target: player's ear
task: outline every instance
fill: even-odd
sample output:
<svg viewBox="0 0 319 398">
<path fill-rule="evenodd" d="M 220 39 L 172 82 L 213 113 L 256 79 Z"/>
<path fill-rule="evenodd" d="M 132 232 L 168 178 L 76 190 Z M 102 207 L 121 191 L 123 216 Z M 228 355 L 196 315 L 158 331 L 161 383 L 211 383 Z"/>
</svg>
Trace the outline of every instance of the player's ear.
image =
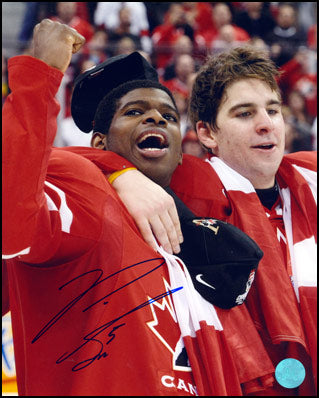
<svg viewBox="0 0 319 398">
<path fill-rule="evenodd" d="M 92 136 L 91 142 L 91 146 L 94 148 L 105 150 L 107 149 L 106 142 L 106 135 L 98 132 L 94 132 Z"/>
<path fill-rule="evenodd" d="M 216 133 L 209 124 L 208 122 L 198 121 L 196 124 L 196 130 L 198 137 L 199 141 L 207 148 L 214 150 L 217 148 L 218 144 L 216 138 Z"/>
</svg>

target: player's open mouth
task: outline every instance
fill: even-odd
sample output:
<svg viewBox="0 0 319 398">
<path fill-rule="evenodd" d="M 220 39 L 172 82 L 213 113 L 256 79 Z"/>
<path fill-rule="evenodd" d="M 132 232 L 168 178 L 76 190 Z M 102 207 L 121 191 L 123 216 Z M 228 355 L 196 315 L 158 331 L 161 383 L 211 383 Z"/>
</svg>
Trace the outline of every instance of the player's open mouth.
<svg viewBox="0 0 319 398">
<path fill-rule="evenodd" d="M 143 154 L 143 156 L 150 157 L 158 157 L 164 155 L 167 151 L 169 145 L 168 144 L 167 138 L 165 134 L 159 131 L 148 131 L 141 134 L 137 141 L 137 145 L 139 152 Z"/>
<path fill-rule="evenodd" d="M 146 133 L 148 134 L 143 134 L 139 139 L 137 144 L 140 149 L 145 150 L 151 150 L 149 151 L 163 149 L 168 147 L 168 144 L 165 136 L 162 135 L 157 133 Z"/>
</svg>

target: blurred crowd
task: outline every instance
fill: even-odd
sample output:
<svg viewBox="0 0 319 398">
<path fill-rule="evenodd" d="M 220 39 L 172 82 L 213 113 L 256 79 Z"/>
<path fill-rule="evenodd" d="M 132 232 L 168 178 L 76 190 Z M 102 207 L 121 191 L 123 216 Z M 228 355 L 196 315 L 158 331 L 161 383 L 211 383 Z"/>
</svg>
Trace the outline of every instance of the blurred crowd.
<svg viewBox="0 0 319 398">
<path fill-rule="evenodd" d="M 158 71 L 161 82 L 172 91 L 181 115 L 181 128 L 183 139 L 183 151 L 203 158 L 205 154 L 187 117 L 188 101 L 192 84 L 199 68 L 209 56 L 242 44 L 246 44 L 262 48 L 282 71 L 279 82 L 283 97 L 283 113 L 286 124 L 286 153 L 304 150 L 317 150 L 317 144 L 317 2 L 311 2 L 121 2 L 25 2 L 25 13 L 17 38 L 19 54 L 30 54 L 29 47 L 34 26 L 44 18 L 50 18 L 73 27 L 86 38 L 86 43 L 81 52 L 73 56 L 72 62 L 64 77 L 58 94 L 61 110 L 58 121 L 58 132 L 54 146 L 83 145 L 90 145 L 90 134 L 82 134 L 73 123 L 70 112 L 70 103 L 74 79 L 87 69 L 115 55 L 140 51 Z M 10 91 L 7 81 L 7 59 L 3 48 L 2 63 L 2 103 Z"/>
</svg>

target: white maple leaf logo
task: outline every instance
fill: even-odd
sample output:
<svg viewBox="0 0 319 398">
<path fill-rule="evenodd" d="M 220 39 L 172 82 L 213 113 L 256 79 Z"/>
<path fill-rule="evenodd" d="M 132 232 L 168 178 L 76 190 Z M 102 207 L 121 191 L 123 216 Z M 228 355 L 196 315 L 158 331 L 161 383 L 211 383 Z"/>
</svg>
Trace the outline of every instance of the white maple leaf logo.
<svg viewBox="0 0 319 398">
<path fill-rule="evenodd" d="M 177 323 L 177 319 L 173 303 L 171 294 L 167 294 L 162 300 L 152 301 L 152 297 L 148 297 L 150 304 L 150 308 L 152 312 L 153 318 L 151 321 L 147 322 L 147 325 L 160 341 L 172 354 L 172 366 L 174 370 L 187 371 L 191 371 L 182 337 L 179 329 L 172 325 Z M 172 289 L 168 282 L 163 277 L 163 282 L 167 293 L 173 290 Z M 176 333 L 172 332 L 173 327 Z M 157 310 L 161 310 L 161 313 Z"/>
</svg>

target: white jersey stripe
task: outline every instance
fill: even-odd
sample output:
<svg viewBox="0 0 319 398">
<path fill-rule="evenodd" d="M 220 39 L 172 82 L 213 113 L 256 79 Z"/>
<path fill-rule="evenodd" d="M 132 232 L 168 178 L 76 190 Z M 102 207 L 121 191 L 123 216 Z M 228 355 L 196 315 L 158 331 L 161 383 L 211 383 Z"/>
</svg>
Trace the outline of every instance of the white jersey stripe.
<svg viewBox="0 0 319 398">
<path fill-rule="evenodd" d="M 67 232 L 65 233 L 70 233 L 70 230 L 73 219 L 73 214 L 66 202 L 65 194 L 61 189 L 46 181 L 45 180 L 45 185 L 46 185 L 55 191 L 59 196 L 61 200 L 60 208 L 58 209 L 50 197 L 46 194 L 47 201 L 49 210 L 51 211 L 58 210 L 60 217 L 61 221 L 62 231 Z"/>
<path fill-rule="evenodd" d="M 22 250 L 19 252 L 13 254 L 7 255 L 2 255 L 2 259 L 9 259 L 19 256 L 28 254 L 30 251 L 30 247 L 26 247 L 28 248 Z"/>
</svg>

